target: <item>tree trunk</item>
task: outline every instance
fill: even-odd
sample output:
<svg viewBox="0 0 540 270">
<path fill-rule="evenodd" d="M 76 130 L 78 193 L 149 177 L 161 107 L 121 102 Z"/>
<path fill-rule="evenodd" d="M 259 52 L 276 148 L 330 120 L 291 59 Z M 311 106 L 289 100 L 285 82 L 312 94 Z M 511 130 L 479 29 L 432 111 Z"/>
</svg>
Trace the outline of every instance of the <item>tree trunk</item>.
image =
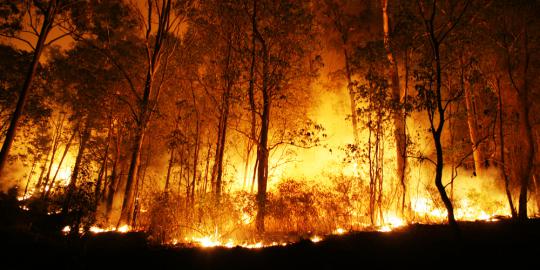
<svg viewBox="0 0 540 270">
<path fill-rule="evenodd" d="M 344 54 L 346 71 L 347 81 L 347 87 L 349 95 L 350 101 L 351 117 L 353 132 L 354 145 L 357 147 L 359 146 L 358 123 L 356 98 L 354 92 L 352 78 L 352 72 L 350 68 L 350 61 L 347 49 L 344 46 L 343 50 Z"/>
<path fill-rule="evenodd" d="M 268 146 L 268 138 L 270 114 L 270 105 L 271 103 L 269 89 L 269 66 L 269 54 L 268 49 L 264 40 L 260 34 L 258 35 L 263 48 L 263 82 L 262 89 L 263 105 L 261 119 L 261 123 L 260 138 L 257 149 L 258 163 L 257 203 L 258 207 L 256 218 L 256 229 L 259 234 L 263 234 L 265 230 L 264 227 L 264 222 L 266 211 L 266 197 L 268 174 L 268 159 L 269 155 Z M 258 33 L 257 27 L 255 30 Z"/>
<path fill-rule="evenodd" d="M 197 173 L 197 168 L 199 160 L 200 138 L 201 137 L 200 130 L 200 119 L 199 110 L 198 110 L 194 92 L 193 87 L 191 87 L 192 97 L 194 105 L 196 116 L 196 137 L 194 153 L 193 160 L 193 171 L 191 189 L 192 187 L 191 194 L 191 199 L 190 197 L 192 207 L 194 207 L 195 203 L 195 192 Z"/>
<path fill-rule="evenodd" d="M 88 117 L 84 129 L 82 133 L 78 152 L 74 166 L 70 181 L 68 185 L 66 197 L 64 203 L 62 210 L 62 215 L 66 215 L 68 213 L 71 202 L 72 197 L 75 191 L 78 177 L 80 172 L 80 167 L 88 141 L 90 137 L 90 122 Z"/>
<path fill-rule="evenodd" d="M 77 130 L 74 130 L 67 143 L 65 147 L 64 151 L 60 160 L 58 166 L 54 175 L 50 182 L 49 189 L 47 189 L 44 193 L 44 198 L 48 198 L 52 189 L 54 186 L 55 181 L 65 158 L 71 146 L 72 142 L 74 138 L 77 133 Z"/>
<path fill-rule="evenodd" d="M 100 168 L 96 182 L 96 186 L 94 191 L 95 205 L 96 209 L 100 200 L 100 196 L 102 196 L 101 191 L 101 186 L 103 181 L 104 175 L 106 175 L 108 159 L 109 159 L 109 150 L 111 141 L 112 133 L 112 118 L 111 116 L 109 123 L 109 128 L 107 138 L 107 142 L 104 153 Z"/>
<path fill-rule="evenodd" d="M 164 190 L 164 194 L 167 195 L 169 192 L 170 178 L 172 169 L 174 162 L 175 147 L 171 147 L 170 154 L 170 156 L 168 164 L 166 178 Z"/>
<path fill-rule="evenodd" d="M 434 56 L 435 64 L 436 85 L 435 86 L 435 96 L 436 108 L 433 109 L 430 119 L 431 125 L 431 130 L 436 150 L 436 167 L 435 184 L 447 211 L 447 218 L 449 225 L 453 227 L 457 233 L 459 231 L 459 227 L 455 219 L 453 206 L 446 192 L 445 187 L 442 182 L 444 162 L 443 155 L 443 149 L 441 139 L 445 121 L 445 110 L 442 103 L 443 98 L 441 93 L 442 81 L 442 71 L 440 55 L 440 43 L 436 36 L 432 19 L 428 24 L 429 26 L 428 33 Z M 437 127 L 434 127 L 435 115 L 438 115 L 438 120 Z"/>
<path fill-rule="evenodd" d="M 110 214 L 111 216 L 115 196 L 117 191 L 119 175 L 118 172 L 118 163 L 120 159 L 121 151 L 121 145 L 122 137 L 120 131 L 121 130 L 117 130 L 116 138 L 115 153 L 112 165 L 111 178 L 108 187 L 107 197 L 106 204 L 106 212 L 107 220 L 110 220 Z"/>
<path fill-rule="evenodd" d="M 158 14 L 157 32 L 153 38 L 152 49 L 147 43 L 147 56 L 148 64 L 142 98 L 137 97 L 140 105 L 140 111 L 136 121 L 136 125 L 134 141 L 132 148 L 132 154 L 130 167 L 128 173 L 124 198 L 120 217 L 118 225 L 128 225 L 132 219 L 134 198 L 134 186 L 137 182 L 137 177 L 140 160 L 140 154 L 145 134 L 157 102 L 157 97 L 152 105 L 151 98 L 154 85 L 154 77 L 160 65 L 164 42 L 170 29 L 171 0 L 163 0 L 161 10 Z M 151 37 L 150 38 L 152 23 L 147 25 L 146 41 L 150 43 Z M 151 21 L 152 11 L 151 9 L 152 5 L 148 5 L 148 20 Z"/>
<path fill-rule="evenodd" d="M 499 123 L 499 132 L 500 152 L 501 172 L 503 175 L 505 190 L 506 195 L 510 209 L 511 215 L 513 219 L 517 219 L 517 213 L 513 201 L 512 195 L 509 186 L 509 179 L 508 174 L 506 170 L 505 153 L 504 152 L 505 148 L 505 144 L 503 128 L 503 107 L 501 91 L 500 82 L 497 78 L 498 97 Z"/>
<path fill-rule="evenodd" d="M 129 167 L 126 183 L 125 191 L 122 206 L 120 218 L 117 227 L 124 225 L 128 225 L 132 218 L 133 203 L 135 187 L 134 186 L 137 180 L 138 170 L 140 162 L 140 154 L 144 137 L 144 132 L 140 129 L 135 132 L 137 133 L 132 147 L 131 160 Z"/>
<path fill-rule="evenodd" d="M 44 181 L 43 186 L 43 190 L 42 197 L 45 197 L 45 193 L 48 193 L 52 186 L 49 182 L 50 181 L 50 177 L 55 160 L 56 154 L 57 151 L 60 144 L 60 141 L 65 115 L 59 116 L 58 125 L 57 127 L 56 125 L 55 132 L 53 138 L 53 143 L 51 153 L 51 158 Z"/>
<path fill-rule="evenodd" d="M 27 73 L 14 111 L 12 115 L 0 153 L 0 177 L 4 176 L 3 172 L 13 141 L 15 137 L 20 117 L 22 116 L 26 102 L 27 101 L 31 86 L 36 73 L 39 62 L 39 60 L 45 46 L 45 42 L 52 27 L 57 10 L 57 0 L 51 0 L 44 15 L 43 22 L 35 48 L 31 64 Z"/>
<path fill-rule="evenodd" d="M 533 167 L 534 155 L 533 153 L 534 141 L 532 133 L 532 129 L 529 118 L 528 92 L 523 89 L 520 94 L 519 115 L 519 129 L 522 137 L 520 146 L 523 148 L 521 152 L 523 159 L 523 164 L 521 164 L 522 169 L 520 175 L 521 179 L 518 214 L 520 220 L 528 220 L 527 207 L 527 203 L 528 189 Z"/>
<path fill-rule="evenodd" d="M 214 171 L 216 175 L 215 180 L 215 200 L 216 204 L 219 204 L 222 190 L 222 179 L 223 163 L 224 151 L 226 140 L 230 102 L 231 91 L 234 84 L 234 79 L 232 76 L 231 66 L 232 56 L 232 41 L 229 35 L 226 58 L 226 63 L 224 69 L 225 88 L 222 96 L 221 107 L 220 122 L 218 130 L 218 141 L 216 145 L 215 169 Z"/>
<path fill-rule="evenodd" d="M 394 131 L 394 135 L 396 150 L 397 177 L 400 183 L 402 189 L 401 208 L 401 214 L 404 215 L 406 202 L 406 170 L 407 164 L 406 153 L 407 149 L 406 140 L 406 131 L 405 127 L 406 119 L 406 114 L 402 108 L 402 104 L 404 95 L 402 96 L 401 92 L 398 69 L 398 65 L 392 49 L 389 28 L 388 5 L 388 0 L 382 0 L 383 18 L 384 43 L 387 57 L 390 66 L 389 69 L 389 75 L 391 79 L 392 95 L 392 99 L 395 105 L 395 110 L 393 113 Z"/>
<path fill-rule="evenodd" d="M 475 175 L 482 175 L 484 170 L 484 164 L 485 158 L 482 150 L 480 144 L 478 132 L 478 124 L 476 112 L 476 107 L 474 101 L 474 95 L 472 91 L 473 84 L 466 85 L 464 76 L 464 64 L 461 58 L 461 86 L 464 91 L 467 117 L 467 121 L 472 148 L 474 164 L 475 171 Z"/>
<path fill-rule="evenodd" d="M 257 139 L 256 130 L 257 126 L 256 117 L 256 111 L 255 96 L 254 91 L 255 85 L 256 49 L 256 38 L 255 31 L 256 27 L 257 11 L 257 1 L 255 0 L 253 2 L 252 26 L 251 55 L 250 76 L 248 93 L 250 108 L 251 123 L 250 128 L 250 138 L 248 138 L 247 148 L 245 169 L 244 178 L 244 183 L 247 181 L 248 171 L 251 154 L 253 147 L 256 143 L 256 137 Z M 251 189 L 253 189 L 253 180 L 252 182 Z M 256 162 L 254 166 L 256 168 Z M 255 176 L 253 173 L 253 179 Z"/>
</svg>

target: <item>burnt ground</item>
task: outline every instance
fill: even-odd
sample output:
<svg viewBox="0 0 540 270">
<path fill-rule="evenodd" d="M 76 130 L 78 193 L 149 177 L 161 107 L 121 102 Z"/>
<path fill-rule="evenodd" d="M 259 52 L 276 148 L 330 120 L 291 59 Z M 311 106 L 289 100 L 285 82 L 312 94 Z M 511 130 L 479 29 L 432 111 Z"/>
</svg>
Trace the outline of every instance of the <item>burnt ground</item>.
<svg viewBox="0 0 540 270">
<path fill-rule="evenodd" d="M 119 234 L 115 233 L 105 233 L 74 239 L 59 235 L 45 235 L 25 232 L 0 231 L 1 254 L 0 269 L 101 269 L 105 268 L 122 269 L 142 268 L 151 269 L 312 269 L 413 268 L 466 268 L 474 267 L 479 269 L 509 267 L 513 269 L 519 265 L 530 265 L 529 269 L 539 269 L 540 263 L 540 219 L 535 219 L 524 224 L 502 221 L 491 223 L 478 222 L 460 223 L 461 236 L 457 237 L 449 227 L 442 225 L 415 225 L 393 232 L 359 232 L 341 236 L 331 236 L 320 242 L 316 243 L 306 240 L 284 247 L 272 247 L 259 250 L 239 248 L 197 248 L 154 246 L 147 243 L 144 235 L 140 233 Z"/>
</svg>

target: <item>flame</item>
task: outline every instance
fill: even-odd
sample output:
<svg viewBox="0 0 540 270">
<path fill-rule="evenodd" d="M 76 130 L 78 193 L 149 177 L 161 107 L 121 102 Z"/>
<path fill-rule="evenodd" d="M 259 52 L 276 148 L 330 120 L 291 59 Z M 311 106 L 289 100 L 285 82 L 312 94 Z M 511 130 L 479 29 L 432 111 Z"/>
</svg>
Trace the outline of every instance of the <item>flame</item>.
<svg viewBox="0 0 540 270">
<path fill-rule="evenodd" d="M 316 235 L 314 237 L 313 235 L 310 239 L 311 242 L 316 243 L 317 243 L 323 240 L 322 238 Z"/>
</svg>

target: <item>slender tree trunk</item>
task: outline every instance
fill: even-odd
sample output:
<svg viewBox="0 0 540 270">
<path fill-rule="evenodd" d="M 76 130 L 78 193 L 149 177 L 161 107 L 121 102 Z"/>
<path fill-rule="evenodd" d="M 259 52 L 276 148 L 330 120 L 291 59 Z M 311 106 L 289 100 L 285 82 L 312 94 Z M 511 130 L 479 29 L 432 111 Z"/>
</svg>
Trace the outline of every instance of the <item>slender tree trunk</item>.
<svg viewBox="0 0 540 270">
<path fill-rule="evenodd" d="M 523 158 L 522 170 L 520 175 L 521 179 L 518 214 L 520 220 L 528 220 L 527 207 L 527 200 L 529 184 L 532 172 L 534 157 L 533 151 L 534 141 L 532 133 L 532 129 L 529 118 L 529 114 L 528 95 L 520 93 L 519 120 L 519 128 L 521 136 L 523 136 L 521 145 L 522 149 L 521 153 Z M 528 92 L 523 90 L 522 90 L 522 92 Z"/>
<path fill-rule="evenodd" d="M 75 191 L 78 177 L 80 172 L 80 168 L 81 164 L 87 144 L 90 137 L 90 122 L 88 118 L 81 136 L 78 153 L 76 158 L 73 170 L 70 181 L 68 185 L 66 197 L 64 203 L 62 210 L 62 215 L 66 215 L 69 211 L 70 203 L 71 205 L 71 200 Z"/>
<path fill-rule="evenodd" d="M 475 171 L 475 175 L 482 175 L 484 170 L 484 164 L 483 166 L 485 160 L 483 152 L 480 145 L 478 131 L 478 124 L 476 112 L 476 107 L 474 101 L 474 95 L 472 91 L 473 84 L 466 85 L 464 76 L 464 65 L 462 57 L 460 58 L 461 70 L 460 78 L 461 82 L 461 86 L 464 91 L 467 116 L 467 122 L 469 131 L 469 135 L 472 147 L 473 156 Z"/>
<path fill-rule="evenodd" d="M 64 160 L 68 153 L 74 138 L 77 133 L 77 130 L 74 130 L 67 143 L 65 147 L 64 151 L 60 160 L 58 166 L 54 175 L 50 182 L 49 187 L 44 193 L 44 198 L 48 198 L 52 189 L 54 186 L 54 184 L 59 172 Z M 75 128 L 78 129 L 78 128 L 79 127 Z"/>
<path fill-rule="evenodd" d="M 256 217 L 256 229 L 259 234 L 263 234 L 265 230 L 264 226 L 264 222 L 266 211 L 266 198 L 268 174 L 268 159 L 269 155 L 268 144 L 268 138 L 270 114 L 271 102 L 269 90 L 269 52 L 265 41 L 259 33 L 257 28 L 255 28 L 255 32 L 256 32 L 262 45 L 263 55 L 263 66 L 262 75 L 263 73 L 262 89 L 263 105 L 261 117 L 261 124 L 260 137 L 257 150 L 258 162 L 258 168 L 257 199 L 258 209 Z"/>
<path fill-rule="evenodd" d="M 95 202 L 95 206 L 97 209 L 97 206 L 100 200 L 100 196 L 102 196 L 101 191 L 101 186 L 103 181 L 104 175 L 106 175 L 108 159 L 109 159 L 109 150 L 111 141 L 112 133 L 112 118 L 111 116 L 109 124 L 109 128 L 107 138 L 107 142 L 104 153 L 100 168 L 96 182 L 96 185 L 94 193 Z"/>
<path fill-rule="evenodd" d="M 406 116 L 404 111 L 402 108 L 402 97 L 399 78 L 398 67 L 392 48 L 390 36 L 388 10 L 388 0 L 382 0 L 383 18 L 384 43 L 389 66 L 389 75 L 391 79 L 392 95 L 392 99 L 395 104 L 395 109 L 393 113 L 394 131 L 394 135 L 396 150 L 396 154 L 397 176 L 401 185 L 402 190 L 401 207 L 401 214 L 404 215 L 406 200 L 406 169 L 407 165 L 406 152 L 406 128 L 405 130 Z"/>
<path fill-rule="evenodd" d="M 45 46 L 45 42 L 53 24 L 57 11 L 57 0 L 51 0 L 43 17 L 43 22 L 33 55 L 32 61 L 24 81 L 23 86 L 19 95 L 15 109 L 12 115 L 0 153 L 0 177 L 5 176 L 3 171 L 13 142 L 19 122 L 20 117 L 22 116 L 27 99 L 39 64 L 39 60 Z"/>
<path fill-rule="evenodd" d="M 256 56 L 256 35 L 255 35 L 257 16 L 257 1 L 255 0 L 253 2 L 252 26 L 251 55 L 250 76 L 248 93 L 250 108 L 251 123 L 250 128 L 250 136 L 251 136 L 248 140 L 247 148 L 245 169 L 244 178 L 244 183 L 247 180 L 250 158 L 253 147 L 256 143 L 257 137 L 256 130 L 257 126 L 256 117 L 256 111 L 255 96 L 254 91 L 256 76 L 255 78 Z M 253 180 L 251 188 L 253 190 Z M 256 177 L 253 173 L 253 179 Z M 254 166 L 256 168 L 256 162 Z"/>
<path fill-rule="evenodd" d="M 347 87 L 349 95 L 350 100 L 351 118 L 352 125 L 353 131 L 353 137 L 355 146 L 358 147 L 359 145 L 358 124 L 357 109 L 356 98 L 353 87 L 352 76 L 352 72 L 350 66 L 350 60 L 348 52 L 345 46 L 343 49 L 345 61 L 346 74 L 347 78 Z"/>
<path fill-rule="evenodd" d="M 117 130 L 116 139 L 115 152 L 113 161 L 112 165 L 111 178 L 108 187 L 107 197 L 106 204 L 106 212 L 107 220 L 110 220 L 110 214 L 111 216 L 115 196 L 117 191 L 119 180 L 118 182 L 119 177 L 118 170 L 118 164 L 120 159 L 121 151 L 121 145 L 122 137 L 120 131 L 121 130 Z"/>
<path fill-rule="evenodd" d="M 51 159 L 47 171 L 44 183 L 43 184 L 44 189 L 41 197 L 45 197 L 45 193 L 47 193 L 52 187 L 53 186 L 49 183 L 50 179 L 50 175 L 52 171 L 52 168 L 55 162 L 56 154 L 57 153 L 60 142 L 63 126 L 65 115 L 60 116 L 62 117 L 59 116 L 58 125 L 55 129 L 51 154 Z"/>
<path fill-rule="evenodd" d="M 164 190 L 165 195 L 167 195 L 169 192 L 170 178 L 172 169 L 174 162 L 175 147 L 171 147 L 170 154 L 170 156 L 168 164 L 166 178 Z"/>
<path fill-rule="evenodd" d="M 517 219 L 517 213 L 513 201 L 512 195 L 509 186 L 510 181 L 509 180 L 508 174 L 506 170 L 505 154 L 504 152 L 505 148 L 505 144 L 503 128 L 503 103 L 502 99 L 500 83 L 499 79 L 497 79 L 498 96 L 499 122 L 499 134 L 500 152 L 501 172 L 503 175 L 505 190 L 511 214 L 513 219 Z"/>
<path fill-rule="evenodd" d="M 163 51 L 163 44 L 167 36 L 170 29 L 170 17 L 172 4 L 170 0 L 162 0 L 161 10 L 158 14 L 157 32 L 153 38 L 153 47 L 147 46 L 147 56 L 148 64 L 142 98 L 138 97 L 140 102 L 140 110 L 136 125 L 134 141 L 132 148 L 132 154 L 130 167 L 128 173 L 124 198 L 122 205 L 122 209 L 118 225 L 129 224 L 132 219 L 135 187 L 134 186 L 137 182 L 138 169 L 140 161 L 140 154 L 144 138 L 158 98 L 151 103 L 151 96 L 153 92 L 155 75 L 159 68 Z M 147 25 L 146 41 L 150 43 L 152 30 L 152 22 Z M 148 7 L 148 20 L 151 21 L 152 11 L 152 3 Z"/>
<path fill-rule="evenodd" d="M 199 160 L 200 138 L 201 137 L 200 130 L 200 116 L 195 97 L 195 93 L 193 89 L 193 87 L 191 87 L 192 97 L 194 105 L 196 116 L 196 137 L 194 153 L 193 160 L 193 170 L 192 181 L 191 188 L 192 186 L 191 197 L 191 204 L 193 208 L 195 204 L 195 191 L 197 175 L 197 168 Z"/>
<path fill-rule="evenodd" d="M 27 178 L 27 179 L 24 192 L 23 195 L 23 199 L 26 199 L 26 197 L 28 190 L 29 187 L 32 179 L 32 175 L 34 174 L 35 167 L 37 163 L 38 159 L 39 158 L 35 157 L 34 158 L 30 172 Z"/>
<path fill-rule="evenodd" d="M 231 64 L 232 58 L 232 37 L 229 35 L 228 42 L 226 58 L 226 63 L 224 68 L 225 88 L 222 96 L 220 120 L 217 146 L 216 150 L 215 165 L 216 178 L 215 183 L 215 200 L 217 204 L 219 204 L 222 190 L 222 175 L 223 167 L 224 147 L 225 149 L 229 113 L 230 109 L 230 101 L 231 91 L 234 84 L 234 79 L 232 75 L 232 68 Z"/>
<path fill-rule="evenodd" d="M 439 117 L 438 121 L 438 125 L 436 129 L 431 129 L 436 150 L 436 168 L 435 183 L 444 204 L 447 210 L 448 223 L 458 231 L 460 230 L 455 219 L 453 206 L 446 192 L 445 187 L 442 182 L 444 162 L 443 155 L 443 149 L 441 139 L 441 135 L 444 127 L 445 119 L 445 111 L 442 102 L 441 86 L 442 82 L 442 75 L 441 77 L 442 70 L 439 49 L 439 45 L 432 28 L 431 35 L 434 51 L 436 66 L 436 93 L 437 113 Z"/>
<path fill-rule="evenodd" d="M 455 219 L 453 205 L 446 192 L 445 186 L 442 182 L 444 164 L 442 143 L 441 138 L 443 132 L 445 120 L 445 106 L 443 106 L 442 85 L 442 72 L 440 50 L 441 41 L 437 36 L 434 21 L 437 11 L 436 2 L 433 3 L 431 18 L 424 20 L 426 31 L 431 47 L 433 54 L 433 59 L 435 63 L 435 81 L 434 98 L 435 108 L 427 108 L 430 124 L 430 131 L 432 135 L 436 151 L 436 164 L 435 184 L 447 211 L 447 217 L 448 223 L 459 235 L 460 229 Z M 423 6 L 419 1 L 420 8 L 420 12 L 425 13 Z M 432 100 L 427 100 L 427 102 L 432 102 Z"/>
<path fill-rule="evenodd" d="M 131 160 L 126 181 L 126 185 L 119 222 L 117 227 L 129 224 L 132 218 L 133 203 L 135 189 L 134 184 L 136 184 L 136 179 L 138 174 L 138 170 L 140 163 L 140 153 L 142 148 L 142 144 L 144 139 L 144 132 L 138 130 L 132 147 Z"/>
</svg>

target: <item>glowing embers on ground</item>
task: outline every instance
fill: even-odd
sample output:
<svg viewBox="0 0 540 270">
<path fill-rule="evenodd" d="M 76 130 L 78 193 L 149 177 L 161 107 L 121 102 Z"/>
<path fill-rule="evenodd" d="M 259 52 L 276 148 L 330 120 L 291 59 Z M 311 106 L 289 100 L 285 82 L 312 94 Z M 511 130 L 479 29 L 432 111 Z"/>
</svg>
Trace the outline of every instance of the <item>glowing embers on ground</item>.
<svg viewBox="0 0 540 270">
<path fill-rule="evenodd" d="M 96 226 L 91 226 L 88 231 L 91 233 L 97 234 L 98 233 L 111 232 L 126 233 L 131 231 L 131 228 L 127 225 L 123 225 L 117 228 L 115 227 L 111 227 L 103 228 Z M 62 229 L 62 233 L 67 234 L 71 233 L 71 228 L 70 226 L 66 226 Z M 79 234 L 83 234 L 84 233 L 84 229 L 83 228 L 79 228 Z"/>
<path fill-rule="evenodd" d="M 487 210 L 473 203 L 469 199 L 465 198 L 454 201 L 454 212 L 455 218 L 459 221 L 496 221 L 501 218 L 509 218 L 508 210 L 503 207 L 494 207 L 498 205 L 491 206 L 489 210 Z M 434 203 L 429 199 L 420 197 L 412 202 L 411 207 L 417 220 L 423 221 L 429 223 L 444 223 L 447 218 L 447 212 L 445 208 L 435 207 Z"/>
<path fill-rule="evenodd" d="M 394 214 L 387 214 L 385 222 L 378 230 L 378 231 L 383 232 L 389 232 L 401 227 L 402 227 L 408 224 L 405 221 Z"/>
<path fill-rule="evenodd" d="M 123 225 L 119 227 L 118 228 L 114 227 L 101 228 L 97 226 L 94 226 L 90 227 L 89 231 L 93 233 L 113 232 L 126 233 L 130 231 L 131 230 L 129 226 L 127 225 Z"/>
<path fill-rule="evenodd" d="M 250 249 L 257 249 L 266 247 L 277 246 L 285 246 L 291 243 L 286 242 L 272 242 L 266 243 L 262 241 L 254 242 L 246 242 L 248 241 L 240 242 L 235 241 L 232 239 L 227 239 L 226 241 L 220 240 L 214 236 L 205 236 L 201 237 L 186 237 L 183 242 L 178 241 L 177 239 L 173 239 L 170 244 L 175 245 L 183 244 L 184 245 L 197 247 L 208 248 L 220 247 L 227 248 L 233 248 L 238 247 Z"/>
</svg>

